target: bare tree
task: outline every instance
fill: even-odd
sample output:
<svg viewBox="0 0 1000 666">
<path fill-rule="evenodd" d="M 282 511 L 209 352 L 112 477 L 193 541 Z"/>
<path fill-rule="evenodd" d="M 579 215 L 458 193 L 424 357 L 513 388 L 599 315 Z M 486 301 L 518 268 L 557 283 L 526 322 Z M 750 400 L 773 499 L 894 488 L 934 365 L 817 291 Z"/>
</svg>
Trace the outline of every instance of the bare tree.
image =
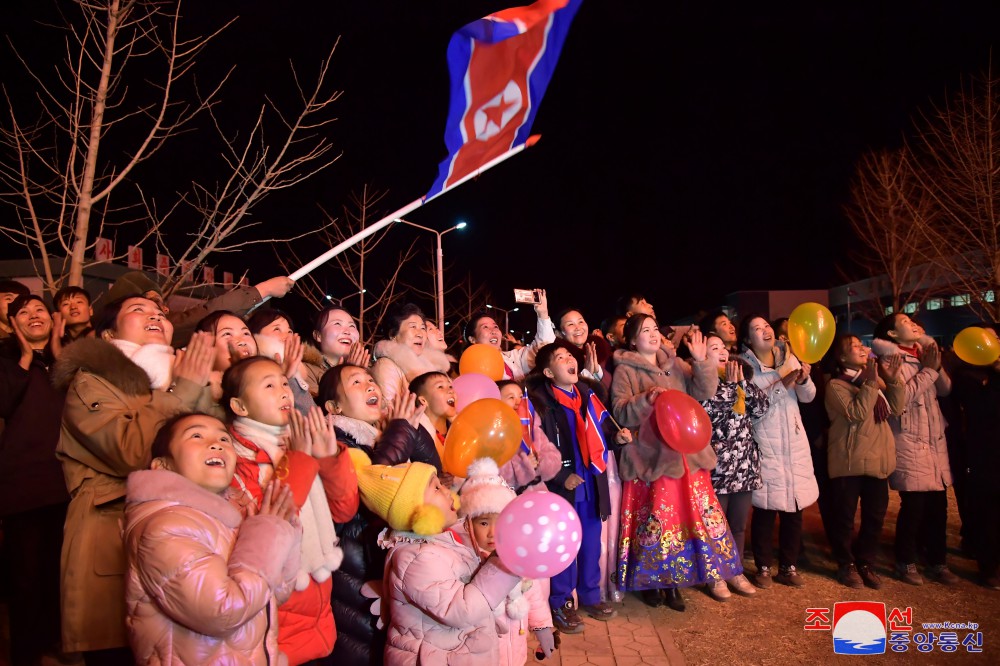
<svg viewBox="0 0 1000 666">
<path fill-rule="evenodd" d="M 933 201 L 915 177 L 905 150 L 879 151 L 863 155 L 850 188 L 851 200 L 844 211 L 859 241 L 856 252 L 851 254 L 867 276 L 885 276 L 886 284 L 873 283 L 871 294 L 860 294 L 870 306 L 868 312 L 864 306 L 860 309 L 874 320 L 881 318 L 889 306 L 897 313 L 909 302 L 921 302 L 930 295 L 936 267 L 929 259 L 925 229 L 935 223 Z M 882 296 L 888 292 L 888 299 Z"/>
<path fill-rule="evenodd" d="M 1000 289 L 1000 96 L 1000 82 L 988 71 L 984 75 L 965 79 L 960 90 L 942 105 L 935 105 L 920 117 L 915 137 L 911 142 L 915 179 L 932 200 L 937 212 L 935 223 L 920 226 L 925 237 L 928 258 L 969 294 L 971 306 L 983 316 L 1000 322 L 1000 302 L 996 297 Z"/>
<path fill-rule="evenodd" d="M 314 88 L 299 87 L 302 109 L 288 117 L 268 101 L 251 130 L 239 141 L 224 130 L 213 110 L 232 69 L 202 93 L 193 84 L 185 99 L 183 92 L 204 49 L 231 21 L 207 36 L 184 38 L 181 33 L 181 3 L 150 0 L 75 0 L 72 14 L 62 14 L 66 52 L 53 80 L 16 53 L 36 87 L 36 109 L 4 88 L 7 115 L 0 127 L 0 141 L 10 150 L 0 164 L 0 198 L 16 207 L 18 223 L 0 227 L 3 235 L 26 248 L 50 291 L 65 283 L 79 285 L 97 238 L 126 228 L 137 244 L 155 237 L 158 250 L 171 256 L 175 264 L 164 286 L 168 295 L 213 252 L 231 251 L 250 242 L 274 242 L 282 239 L 235 240 L 234 235 L 260 223 L 247 218 L 252 208 L 267 195 L 293 186 L 331 164 L 337 156 L 319 130 L 333 119 L 326 114 L 340 93 L 324 90 L 333 49 L 321 64 Z M 191 192 L 160 206 L 138 182 L 140 167 L 153 158 L 170 138 L 193 129 L 193 119 L 207 115 L 223 143 L 223 170 L 215 185 L 192 184 Z M 188 237 L 163 235 L 167 222 L 187 206 L 201 221 Z M 275 113 L 282 130 L 263 138 L 265 110 Z M 50 258 L 69 256 L 68 272 L 62 276 Z"/>
<path fill-rule="evenodd" d="M 332 300 L 343 301 L 356 295 L 360 300 L 357 309 L 360 338 L 367 345 L 371 346 L 389 308 L 403 297 L 410 288 L 403 279 L 405 269 L 411 267 L 415 252 L 415 240 L 404 250 L 398 253 L 394 264 L 390 261 L 375 261 L 374 253 L 393 227 L 391 225 L 353 245 L 335 257 L 336 263 L 321 266 L 298 281 L 296 290 L 319 310 Z M 344 220 L 338 220 L 324 210 L 327 223 L 318 236 L 319 244 L 332 247 L 363 231 L 372 220 L 370 213 L 387 192 L 372 192 L 366 185 L 360 195 L 352 196 L 351 206 L 344 206 Z M 284 270 L 290 273 L 307 262 L 313 256 L 303 257 L 290 244 L 286 251 L 275 253 Z M 339 298 L 334 298 L 328 289 L 331 274 L 335 285 L 347 285 L 343 292 L 338 292 Z M 309 246 L 314 249 L 318 242 L 312 239 Z M 349 302 L 345 306 L 354 311 Z M 393 267 L 388 272 L 386 266 Z"/>
</svg>

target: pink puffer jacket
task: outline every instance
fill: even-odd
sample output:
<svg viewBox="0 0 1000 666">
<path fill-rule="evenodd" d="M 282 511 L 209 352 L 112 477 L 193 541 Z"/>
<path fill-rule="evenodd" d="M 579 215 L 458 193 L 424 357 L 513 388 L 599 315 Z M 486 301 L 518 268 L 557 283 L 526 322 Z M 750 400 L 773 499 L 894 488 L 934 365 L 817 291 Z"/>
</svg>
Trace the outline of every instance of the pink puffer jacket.
<svg viewBox="0 0 1000 666">
<path fill-rule="evenodd" d="M 124 539 L 128 568 L 126 579 L 127 626 L 133 651 L 138 664 L 283 664 L 277 645 L 277 605 L 289 596 L 298 569 L 300 531 L 284 520 L 271 516 L 254 516 L 241 523 L 240 512 L 225 500 L 168 470 L 137 471 L 128 476 Z"/>
<path fill-rule="evenodd" d="M 507 595 L 521 581 L 520 577 L 506 571 L 495 557 L 482 564 L 474 551 L 460 541 L 455 532 L 447 530 L 441 534 L 424 537 L 408 533 L 394 532 L 381 543 L 391 549 L 386 564 L 383 591 L 383 618 L 389 626 L 384 660 L 387 666 L 426 664 L 460 666 L 478 666 L 498 663 L 500 656 L 495 610 L 502 609 Z"/>
</svg>

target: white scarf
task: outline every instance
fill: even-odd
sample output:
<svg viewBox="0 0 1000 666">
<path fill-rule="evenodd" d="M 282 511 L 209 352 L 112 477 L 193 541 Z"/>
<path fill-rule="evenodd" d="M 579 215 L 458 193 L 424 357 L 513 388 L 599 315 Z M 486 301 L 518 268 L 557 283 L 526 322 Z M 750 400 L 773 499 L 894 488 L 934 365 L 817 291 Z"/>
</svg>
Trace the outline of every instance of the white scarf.
<svg viewBox="0 0 1000 666">
<path fill-rule="evenodd" d="M 175 357 L 173 348 L 168 345 L 151 343 L 142 345 L 130 341 L 114 338 L 109 341 L 118 348 L 123 354 L 144 371 L 150 380 L 151 389 L 164 390 L 170 387 L 172 372 Z"/>
<path fill-rule="evenodd" d="M 326 581 L 339 567 L 343 559 L 343 552 L 338 546 L 339 541 L 334 530 L 332 517 L 321 480 L 318 475 L 314 479 L 305 502 L 298 513 L 303 527 L 303 533 L 300 552 L 300 569 L 296 578 L 295 589 L 301 591 L 308 587 L 310 575 L 318 584 Z M 283 458 L 287 445 L 288 426 L 272 426 L 238 416 L 232 423 L 233 430 L 265 451 L 275 465 Z M 253 457 L 250 451 L 236 442 L 237 451 L 243 457 Z"/>
</svg>

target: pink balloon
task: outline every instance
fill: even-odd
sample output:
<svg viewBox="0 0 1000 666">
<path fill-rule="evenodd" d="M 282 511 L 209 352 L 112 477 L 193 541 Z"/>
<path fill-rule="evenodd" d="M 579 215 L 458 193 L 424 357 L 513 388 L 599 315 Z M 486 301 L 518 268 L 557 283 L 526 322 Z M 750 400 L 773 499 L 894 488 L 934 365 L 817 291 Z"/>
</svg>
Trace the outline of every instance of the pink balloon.
<svg viewBox="0 0 1000 666">
<path fill-rule="evenodd" d="M 518 496 L 503 509 L 496 523 L 496 546 L 498 555 L 506 567 L 512 572 L 525 578 L 548 578 L 565 570 L 577 556 L 582 542 L 582 530 L 578 515 L 569 503 L 557 494 L 544 491 L 530 491 Z"/>
<path fill-rule="evenodd" d="M 500 399 L 500 392 L 495 381 L 485 375 L 477 373 L 465 373 L 454 379 L 452 383 L 456 394 L 456 409 L 459 413 L 468 405 L 478 400 L 486 398 Z"/>
</svg>

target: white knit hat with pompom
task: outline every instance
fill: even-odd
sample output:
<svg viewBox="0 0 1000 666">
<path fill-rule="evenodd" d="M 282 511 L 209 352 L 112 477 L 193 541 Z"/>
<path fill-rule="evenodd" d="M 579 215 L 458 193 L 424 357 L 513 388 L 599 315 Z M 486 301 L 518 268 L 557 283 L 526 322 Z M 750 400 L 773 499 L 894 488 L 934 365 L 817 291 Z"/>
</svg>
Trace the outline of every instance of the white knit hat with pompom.
<svg viewBox="0 0 1000 666">
<path fill-rule="evenodd" d="M 469 465 L 466 479 L 460 491 L 461 505 L 459 512 L 460 519 L 473 518 L 490 513 L 500 513 L 509 502 L 516 498 L 516 494 L 500 475 L 496 462 L 491 458 L 480 458 Z"/>
</svg>

